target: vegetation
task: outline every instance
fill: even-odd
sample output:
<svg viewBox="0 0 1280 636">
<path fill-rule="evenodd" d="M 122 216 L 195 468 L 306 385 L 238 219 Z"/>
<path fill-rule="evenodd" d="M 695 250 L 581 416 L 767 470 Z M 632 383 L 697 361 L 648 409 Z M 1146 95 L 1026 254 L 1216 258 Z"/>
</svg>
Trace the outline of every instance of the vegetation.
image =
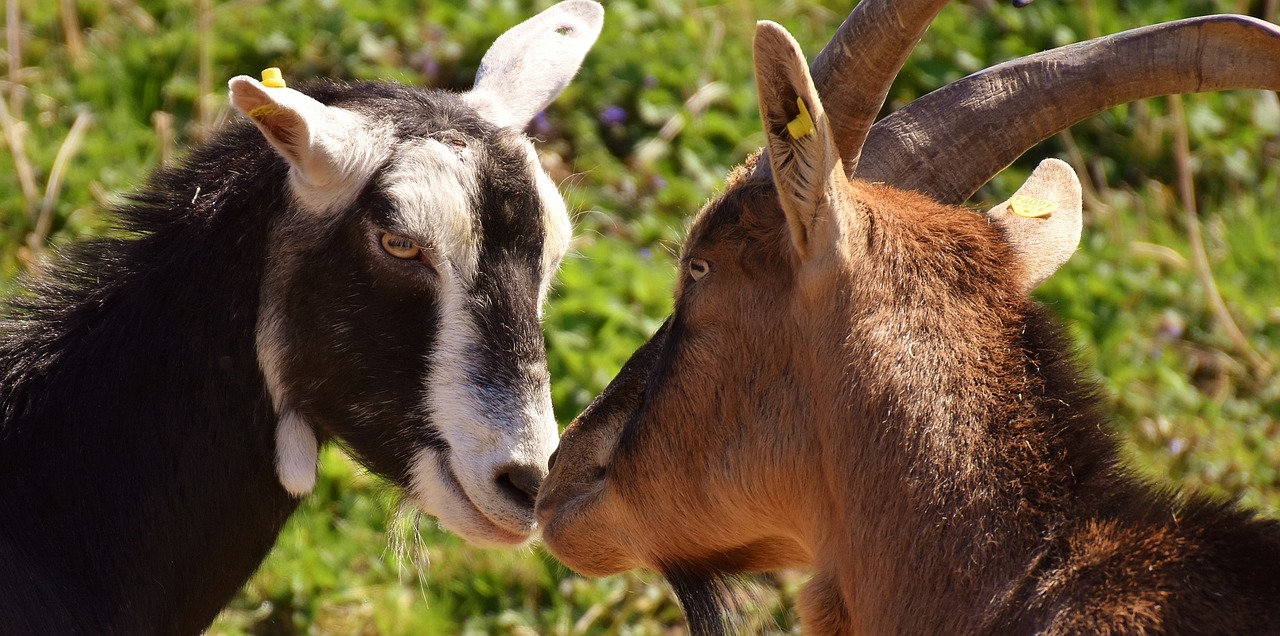
<svg viewBox="0 0 1280 636">
<path fill-rule="evenodd" d="M 975 205 L 1009 195 L 1041 157 L 1058 156 L 1070 161 L 1085 178 L 1087 223 L 1081 252 L 1037 294 L 1070 324 L 1087 364 L 1099 373 L 1136 466 L 1153 479 L 1214 490 L 1280 515 L 1280 253 L 1280 169 L 1280 104 L 1273 93 L 1241 92 L 1150 101 L 1112 110 L 1040 145 L 979 193 Z M 485 48 L 499 33 L 550 2 L 362 0 L 198 0 L 7 0 L 1 100 L 5 143 L 0 158 L 0 277 L 7 290 L 18 273 L 38 265 L 46 249 L 104 231 L 111 202 L 227 118 L 224 81 L 234 75 L 280 65 L 291 80 L 324 75 L 467 88 Z M 532 126 L 544 158 L 577 213 L 577 238 L 550 303 L 546 324 L 557 416 L 567 424 L 669 312 L 674 257 L 686 221 L 736 164 L 762 143 L 750 67 L 750 43 L 755 19 L 771 18 L 789 27 L 812 58 L 854 2 L 610 0 L 603 34 L 575 84 Z M 318 488 L 293 519 L 267 563 L 211 629 L 214 634 L 659 634 L 683 632 L 679 611 L 658 578 L 642 573 L 589 581 L 572 574 L 537 547 L 514 553 L 476 550 L 411 514 L 398 515 L 394 493 L 333 448 L 324 453 Z M 993 0 L 977 0 L 945 9 L 890 94 L 889 110 L 953 79 L 1012 57 L 1139 25 L 1212 12 L 1246 12 L 1275 20 L 1275 0 L 1173 0 L 1157 3 L 1042 0 L 1020 11 Z M 789 607 L 802 576 L 787 575 L 756 582 L 746 632 L 793 632 Z"/>
</svg>

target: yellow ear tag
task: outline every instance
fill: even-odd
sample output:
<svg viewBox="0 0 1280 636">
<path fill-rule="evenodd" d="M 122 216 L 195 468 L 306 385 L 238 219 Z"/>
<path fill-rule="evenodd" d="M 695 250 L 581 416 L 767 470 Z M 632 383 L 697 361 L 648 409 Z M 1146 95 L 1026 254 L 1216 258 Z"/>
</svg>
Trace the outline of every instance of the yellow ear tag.
<svg viewBox="0 0 1280 636">
<path fill-rule="evenodd" d="M 788 132 L 792 138 L 797 140 L 807 136 L 813 133 L 815 129 L 815 125 L 803 99 L 797 96 L 797 104 L 799 108 L 799 113 L 796 118 L 791 121 L 787 124 L 787 128 Z"/>
<path fill-rule="evenodd" d="M 271 67 L 263 70 L 261 74 L 262 78 L 262 84 L 267 87 L 274 88 L 285 88 L 286 84 L 282 77 L 281 70 L 277 67 Z"/>
<path fill-rule="evenodd" d="M 249 111 L 248 116 L 255 118 L 260 118 L 269 116 L 279 111 L 279 107 L 273 104 L 265 104 Z"/>
<path fill-rule="evenodd" d="M 1015 194 L 1009 201 L 1009 206 L 1012 211 L 1019 216 L 1027 218 L 1041 218 L 1049 216 L 1057 209 L 1057 204 L 1053 202 L 1039 199 L 1024 195 Z"/>
</svg>

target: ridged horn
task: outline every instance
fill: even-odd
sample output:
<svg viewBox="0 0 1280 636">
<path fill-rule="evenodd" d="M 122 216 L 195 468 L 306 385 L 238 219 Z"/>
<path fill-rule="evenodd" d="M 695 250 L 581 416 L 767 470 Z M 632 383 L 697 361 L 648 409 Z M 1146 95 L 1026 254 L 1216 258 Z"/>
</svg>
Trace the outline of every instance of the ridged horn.
<svg viewBox="0 0 1280 636">
<path fill-rule="evenodd" d="M 949 0 L 863 0 L 854 9 L 810 66 L 814 83 L 829 115 L 833 134 L 846 174 L 853 175 L 858 165 L 860 152 L 893 82 L 908 56 L 939 11 L 947 4 Z"/>
<path fill-rule="evenodd" d="M 1240 89 L 1280 90 L 1280 26 L 1246 16 L 1218 15 L 1187 19 L 1139 28 L 1024 57 L 981 71 L 922 97 L 871 127 L 855 176 L 927 194 L 943 202 L 962 203 L 1001 170 L 1034 145 L 1084 119 L 1116 105 L 1160 95 Z"/>
</svg>

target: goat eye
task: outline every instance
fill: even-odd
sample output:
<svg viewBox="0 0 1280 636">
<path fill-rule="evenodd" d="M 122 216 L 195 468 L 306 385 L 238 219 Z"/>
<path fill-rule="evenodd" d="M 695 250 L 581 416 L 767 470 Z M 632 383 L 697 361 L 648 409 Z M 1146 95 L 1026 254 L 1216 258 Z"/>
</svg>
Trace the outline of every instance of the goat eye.
<svg viewBox="0 0 1280 636">
<path fill-rule="evenodd" d="M 417 258 L 421 252 L 420 246 L 414 241 L 406 237 L 392 234 L 383 234 L 381 237 L 381 244 L 384 250 L 389 254 L 397 258 L 406 260 Z"/>
<path fill-rule="evenodd" d="M 691 259 L 688 265 L 690 276 L 696 281 L 701 280 L 710 270 L 710 265 L 705 259 Z"/>
</svg>

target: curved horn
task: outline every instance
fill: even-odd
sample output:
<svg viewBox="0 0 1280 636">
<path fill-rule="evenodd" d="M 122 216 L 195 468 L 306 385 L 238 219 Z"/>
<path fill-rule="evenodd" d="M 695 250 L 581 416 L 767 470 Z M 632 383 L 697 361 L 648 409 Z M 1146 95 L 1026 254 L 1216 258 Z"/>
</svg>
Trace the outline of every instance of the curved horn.
<svg viewBox="0 0 1280 636">
<path fill-rule="evenodd" d="M 862 0 L 811 64 L 811 76 L 828 113 L 839 156 L 843 159 L 846 174 L 853 175 L 858 164 L 860 152 L 894 79 L 912 50 L 939 11 L 947 4 L 948 0 Z"/>
<path fill-rule="evenodd" d="M 962 203 L 997 173 L 1037 143 L 1083 119 L 1120 104 L 1159 95 L 1238 89 L 1280 90 L 1280 27 L 1248 16 L 1222 15 L 1187 19 L 1127 31 L 1017 59 L 971 75 L 920 98 L 874 125 L 869 133 L 856 177 L 928 194 L 946 203 Z"/>
</svg>

